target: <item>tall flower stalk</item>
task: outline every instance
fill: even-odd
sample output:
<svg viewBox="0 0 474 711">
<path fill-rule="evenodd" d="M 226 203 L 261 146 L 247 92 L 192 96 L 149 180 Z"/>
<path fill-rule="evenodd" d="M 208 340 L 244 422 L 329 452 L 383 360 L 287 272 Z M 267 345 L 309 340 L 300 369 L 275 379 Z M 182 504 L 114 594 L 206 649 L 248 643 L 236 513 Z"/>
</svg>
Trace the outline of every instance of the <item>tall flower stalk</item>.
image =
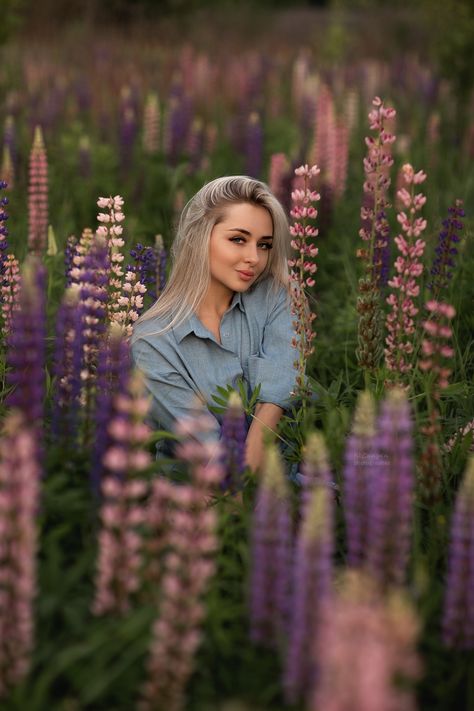
<svg viewBox="0 0 474 711">
<path fill-rule="evenodd" d="M 19 309 L 19 297 L 21 278 L 19 262 L 13 254 L 8 254 L 3 263 L 3 271 L 0 289 L 1 295 L 2 333 L 4 339 L 7 339 L 11 331 L 14 312 Z"/>
<path fill-rule="evenodd" d="M 463 224 L 462 220 L 465 216 L 462 200 L 457 199 L 452 206 L 448 207 L 448 217 L 442 221 L 442 228 L 439 234 L 438 244 L 435 250 L 436 256 L 430 271 L 431 278 L 428 287 L 431 291 L 433 300 L 439 300 L 441 291 L 447 287 L 452 276 L 452 270 L 455 266 L 454 260 L 458 253 L 456 245 L 460 240 L 460 232 L 463 228 Z"/>
<path fill-rule="evenodd" d="M 395 136 L 386 129 L 387 122 L 395 117 L 395 110 L 384 106 L 383 102 L 378 96 L 373 101 L 373 108 L 369 114 L 369 126 L 376 134 L 365 139 L 368 150 L 364 163 L 365 179 L 364 185 L 365 203 L 361 209 L 362 227 L 359 234 L 366 246 L 357 250 L 357 256 L 363 260 L 365 273 L 359 281 L 359 297 L 357 303 L 357 310 L 359 314 L 357 358 L 360 366 L 367 371 L 372 371 L 378 366 L 382 351 L 382 316 L 380 300 L 382 265 L 381 255 L 387 244 L 389 231 L 387 216 L 387 210 L 390 206 L 387 197 L 387 191 L 390 184 L 389 170 L 393 163 L 390 146 L 395 140 Z"/>
<path fill-rule="evenodd" d="M 28 248 L 30 252 L 38 255 L 44 252 L 47 241 L 48 219 L 48 162 L 41 128 L 36 126 L 32 149 L 30 154 L 29 175 L 29 196 L 28 207 L 29 219 Z"/>
<path fill-rule="evenodd" d="M 304 289 L 313 287 L 315 283 L 314 275 L 318 269 L 314 260 L 318 253 L 318 248 L 308 240 L 318 235 L 318 230 L 310 223 L 316 218 L 318 213 L 313 204 L 320 199 L 320 195 L 310 187 L 311 179 L 319 174 L 319 168 L 315 165 L 311 167 L 305 165 L 295 169 L 295 174 L 304 181 L 302 189 L 295 189 L 292 193 L 293 206 L 290 214 L 294 218 L 294 222 L 290 229 L 292 237 L 291 246 L 297 252 L 297 256 L 289 260 L 292 307 L 292 312 L 295 318 L 293 323 L 295 330 L 295 336 L 293 344 L 298 351 L 298 357 L 295 363 L 297 369 L 296 392 L 303 400 L 303 411 L 306 407 L 306 402 L 310 395 L 306 381 L 305 374 L 307 360 L 314 351 L 313 343 L 315 335 L 313 325 L 316 315 L 309 306 Z"/>
<path fill-rule="evenodd" d="M 415 317 L 419 310 L 415 302 L 420 290 L 419 278 L 423 272 L 423 265 L 420 260 L 423 255 L 426 244 L 421 235 L 427 224 L 426 220 L 417 214 L 426 202 L 426 197 L 421 193 L 415 193 L 416 186 L 425 181 L 427 175 L 422 171 L 415 172 L 411 164 L 405 164 L 402 169 L 405 185 L 396 194 L 408 212 L 400 211 L 397 217 L 404 234 L 399 234 L 394 240 L 400 254 L 395 263 L 396 274 L 388 283 L 392 290 L 386 301 L 391 308 L 386 318 L 386 326 L 388 334 L 386 338 L 385 363 L 390 374 L 389 382 L 401 382 L 413 368 L 412 355 L 415 349 L 413 338 L 415 331 Z"/>
</svg>

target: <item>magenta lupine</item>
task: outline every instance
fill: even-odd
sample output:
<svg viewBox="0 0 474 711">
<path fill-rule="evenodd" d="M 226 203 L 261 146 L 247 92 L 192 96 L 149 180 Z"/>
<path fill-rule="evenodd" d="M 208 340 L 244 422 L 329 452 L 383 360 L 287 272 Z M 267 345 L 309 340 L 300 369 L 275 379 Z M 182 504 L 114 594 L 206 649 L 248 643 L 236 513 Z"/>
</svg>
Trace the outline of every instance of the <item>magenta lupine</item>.
<svg viewBox="0 0 474 711">
<path fill-rule="evenodd" d="M 322 610 L 332 590 L 333 520 L 331 491 L 325 486 L 317 485 L 312 493 L 298 537 L 292 576 L 292 591 L 286 655 L 283 681 L 287 703 L 295 703 L 302 698 L 307 699 L 312 691 L 316 673 L 313 650 L 319 631 Z"/>
<path fill-rule="evenodd" d="M 313 204 L 320 199 L 319 194 L 310 187 L 310 180 L 319 173 L 319 168 L 314 165 L 310 167 L 305 165 L 295 169 L 295 175 L 303 180 L 303 188 L 294 190 L 292 194 L 293 206 L 290 214 L 295 220 L 289 231 L 292 235 L 291 246 L 297 252 L 297 256 L 288 260 L 290 271 L 290 281 L 292 305 L 292 313 L 295 318 L 293 323 L 295 330 L 294 346 L 297 350 L 298 356 L 295 362 L 298 372 L 296 384 L 296 393 L 303 397 L 304 404 L 309 394 L 306 386 L 305 373 L 307 360 L 314 351 L 313 343 L 315 335 L 313 328 L 313 322 L 316 316 L 309 306 L 305 294 L 305 289 L 314 286 L 315 282 L 314 275 L 318 269 L 314 260 L 318 253 L 318 248 L 308 240 L 317 236 L 318 230 L 309 222 L 316 218 L 318 213 Z"/>
<path fill-rule="evenodd" d="M 263 645 L 279 648 L 282 644 L 287 631 L 290 600 L 292 532 L 288 489 L 281 461 L 276 447 L 273 443 L 267 450 L 263 474 L 258 491 L 252 525 L 250 591 L 249 589 L 250 635 L 252 640 Z"/>
<path fill-rule="evenodd" d="M 346 530 L 347 552 L 347 565 L 352 566 L 359 566 L 366 562 L 368 545 L 368 522 L 372 496 L 371 473 L 378 454 L 374 450 L 375 440 L 375 400 L 369 391 L 359 392 L 352 429 L 347 439 L 345 453 L 344 476 L 344 510 Z"/>
<path fill-rule="evenodd" d="M 392 290 L 386 300 L 391 309 L 386 318 L 386 327 L 388 334 L 385 340 L 387 346 L 384 350 L 386 367 L 390 372 L 390 381 L 402 380 L 404 375 L 413 368 L 412 355 L 414 351 L 413 336 L 415 332 L 415 317 L 419 310 L 414 301 L 418 296 L 420 291 L 419 278 L 423 272 L 423 265 L 421 261 L 426 245 L 425 241 L 420 237 L 427 224 L 425 219 L 417 215 L 427 200 L 423 193 L 415 193 L 416 187 L 426 179 L 426 174 L 421 171 L 415 172 L 411 164 L 405 164 L 402 169 L 406 187 L 399 189 L 397 195 L 407 210 L 398 213 L 397 219 L 401 226 L 404 234 L 400 234 L 393 239 L 400 253 L 395 262 L 396 275 L 388 283 Z"/>
<path fill-rule="evenodd" d="M 474 596 L 473 592 L 474 576 L 474 456 L 470 455 L 464 477 L 457 495 L 451 523 L 449 556 L 445 590 L 444 609 L 442 626 L 443 638 L 446 645 L 459 650 L 474 650 Z"/>
<path fill-rule="evenodd" d="M 115 414 L 109 422 L 110 443 L 104 454 L 103 463 L 105 472 L 102 482 L 103 501 L 100 514 L 101 524 L 93 612 L 97 615 L 108 613 L 123 614 L 129 610 L 134 596 L 140 588 L 143 559 L 143 540 L 140 530 L 146 520 L 146 510 L 144 499 L 148 491 L 148 483 L 139 475 L 151 465 L 151 457 L 146 447 L 150 431 L 144 420 L 148 412 L 149 403 L 143 392 L 142 379 L 136 371 L 130 375 L 126 391 L 116 395 L 114 404 Z"/>
<path fill-rule="evenodd" d="M 0 442 L 0 627 L 0 698 L 4 697 L 10 689 L 22 681 L 29 671 L 34 635 L 34 620 L 33 605 L 36 592 L 36 568 L 37 534 L 36 518 L 39 502 L 39 483 L 41 472 L 37 457 L 37 435 L 19 410 L 13 410 L 6 417 Z"/>
<path fill-rule="evenodd" d="M 365 370 L 372 371 L 378 366 L 382 351 L 382 316 L 380 300 L 381 270 L 382 264 L 381 255 L 388 241 L 389 228 L 386 213 L 389 206 L 387 191 L 390 184 L 389 169 L 394 164 L 390 148 L 396 137 L 386 129 L 386 125 L 395 115 L 394 108 L 386 108 L 379 97 L 375 97 L 372 103 L 374 107 L 369 114 L 369 127 L 376 134 L 365 139 L 368 150 L 364 162 L 365 181 L 363 187 L 365 196 L 361 212 L 362 225 L 359 234 L 366 246 L 357 250 L 357 256 L 364 261 L 364 274 L 359 281 L 359 296 L 356 307 L 359 314 L 358 333 L 358 346 L 356 352 L 359 365 Z"/>
<path fill-rule="evenodd" d="M 146 154 L 151 155 L 158 153 L 160 141 L 160 109 L 158 97 L 156 93 L 151 93 L 147 96 L 144 110 L 143 127 L 143 149 Z"/>
<path fill-rule="evenodd" d="M 406 598 L 397 592 L 382 596 L 372 580 L 356 570 L 345 573 L 337 587 L 338 592 L 331 600 L 324 614 L 315 646 L 315 661 L 318 671 L 318 677 L 311 703 L 306 707 L 313 711 L 416 711 L 416 705 L 414 685 L 421 675 L 421 661 L 416 650 L 419 624 L 413 609 Z"/>
<path fill-rule="evenodd" d="M 33 145 L 30 155 L 29 172 L 29 193 L 28 210 L 29 218 L 28 249 L 35 254 L 41 254 L 46 247 L 48 224 L 48 162 L 41 128 L 37 126 L 35 130 Z"/>
<path fill-rule="evenodd" d="M 405 581 L 409 556 L 412 531 L 412 513 L 415 480 L 413 452 L 412 424 L 409 404 L 404 391 L 398 388 L 391 388 L 382 404 L 376 427 L 376 438 L 370 485 L 371 497 L 368 521 L 368 536 L 367 567 L 377 581 L 384 587 L 392 585 L 402 585 Z"/>
<path fill-rule="evenodd" d="M 209 426 L 209 417 L 205 416 L 179 421 L 176 432 L 184 438 L 176 449 L 177 456 L 189 465 L 191 483 L 178 486 L 171 486 L 167 489 L 169 525 L 167 540 L 169 551 L 164 559 L 161 583 L 161 598 L 158 611 L 158 616 L 153 625 L 148 659 L 146 664 L 147 678 L 142 688 L 138 708 L 144 711 L 159 709 L 166 711 L 179 711 L 184 708 L 186 685 L 194 669 L 195 655 L 202 638 L 201 627 L 205 614 L 205 608 L 202 597 L 215 570 L 214 554 L 217 547 L 216 531 L 217 519 L 215 509 L 209 505 L 209 497 L 217 490 L 223 475 L 220 463 L 220 448 L 218 443 L 202 441 Z"/>
<path fill-rule="evenodd" d="M 15 311 L 19 309 L 19 295 L 21 278 L 19 262 L 13 254 L 8 254 L 4 260 L 3 267 L 2 282 L 0 288 L 1 297 L 2 327 L 2 334 L 5 339 L 11 331 L 13 315 Z"/>
</svg>

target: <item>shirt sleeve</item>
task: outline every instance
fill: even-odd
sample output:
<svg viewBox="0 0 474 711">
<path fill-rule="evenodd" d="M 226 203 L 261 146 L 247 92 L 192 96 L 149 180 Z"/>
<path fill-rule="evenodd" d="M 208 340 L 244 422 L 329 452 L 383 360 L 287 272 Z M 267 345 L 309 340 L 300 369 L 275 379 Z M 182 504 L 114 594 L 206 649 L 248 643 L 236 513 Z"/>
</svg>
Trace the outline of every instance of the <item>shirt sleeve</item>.
<svg viewBox="0 0 474 711">
<path fill-rule="evenodd" d="M 285 409 L 289 406 L 296 384 L 297 371 L 295 363 L 299 354 L 295 346 L 294 317 L 291 313 L 291 302 L 286 290 L 282 289 L 276 298 L 273 306 L 270 310 L 264 327 L 262 343 L 259 354 L 250 356 L 248 365 L 250 385 L 253 391 L 259 383 L 261 387 L 258 398 L 258 402 L 266 402 L 275 404 Z"/>
<path fill-rule="evenodd" d="M 204 409 L 208 412 L 204 402 L 179 370 L 166 356 L 146 340 L 138 339 L 132 345 L 132 357 L 136 366 L 143 374 L 146 389 L 151 398 L 149 417 L 152 427 L 173 432 L 177 419 L 202 415 Z M 216 426 L 197 439 L 215 440 L 219 438 L 220 430 L 219 421 L 210 413 L 214 425 Z"/>
</svg>

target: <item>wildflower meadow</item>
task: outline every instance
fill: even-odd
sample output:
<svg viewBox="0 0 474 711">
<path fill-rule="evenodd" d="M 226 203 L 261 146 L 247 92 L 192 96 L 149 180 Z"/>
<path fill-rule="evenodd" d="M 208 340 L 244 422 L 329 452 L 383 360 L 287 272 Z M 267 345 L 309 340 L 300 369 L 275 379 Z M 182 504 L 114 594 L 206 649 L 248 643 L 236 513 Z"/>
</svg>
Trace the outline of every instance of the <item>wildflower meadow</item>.
<svg viewBox="0 0 474 711">
<path fill-rule="evenodd" d="M 185 33 L 97 29 L 88 35 L 11 36 L 0 48 L 0 416 L 0 709 L 7 711 L 285 711 L 409 711 L 474 710 L 474 99 L 431 58 L 404 46 L 386 15 L 379 25 L 395 50 L 384 53 L 369 28 L 351 55 L 341 50 L 354 28 L 335 13 L 299 37 L 313 16 L 287 15 L 283 27 L 269 24 L 261 42 L 244 41 L 227 14 L 225 41 L 208 42 L 188 25 Z M 209 413 L 180 422 L 175 432 L 153 431 L 147 422 L 149 402 L 130 355 L 132 324 L 161 294 L 169 272 L 171 242 L 181 209 L 198 188 L 219 175 L 246 174 L 266 181 L 287 210 L 291 236 L 289 260 L 297 384 L 293 404 L 267 443 L 264 469 L 256 476 L 244 467 L 245 422 L 259 397 L 235 383 L 215 391 L 215 408 L 224 414 L 221 441 L 204 445 Z M 177 462 L 155 458 L 156 442 L 175 440 Z M 173 464 L 181 469 L 179 485 L 166 475 Z"/>
</svg>

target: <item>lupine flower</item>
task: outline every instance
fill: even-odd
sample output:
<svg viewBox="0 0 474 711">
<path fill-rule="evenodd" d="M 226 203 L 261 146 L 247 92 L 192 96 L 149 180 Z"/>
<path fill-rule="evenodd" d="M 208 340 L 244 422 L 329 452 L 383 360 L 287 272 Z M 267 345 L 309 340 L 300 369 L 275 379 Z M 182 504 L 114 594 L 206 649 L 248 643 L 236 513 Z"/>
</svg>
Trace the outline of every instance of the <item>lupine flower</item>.
<svg viewBox="0 0 474 711">
<path fill-rule="evenodd" d="M 152 628 L 152 638 L 146 667 L 147 679 L 143 687 L 138 708 L 147 711 L 158 707 L 172 711 L 181 711 L 185 704 L 185 687 L 194 669 L 195 655 L 202 637 L 200 629 L 205 613 L 202 597 L 215 570 L 213 555 L 217 547 L 216 533 L 217 523 L 215 510 L 207 504 L 208 497 L 221 482 L 223 473 L 220 463 L 220 449 L 218 443 L 201 441 L 208 427 L 209 417 L 204 416 L 178 422 L 177 431 L 184 439 L 176 450 L 177 456 L 189 464 L 191 483 L 168 488 L 170 525 L 167 540 L 170 550 L 165 557 L 161 583 L 162 593 L 158 616 Z"/>
<path fill-rule="evenodd" d="M 298 537 L 292 580 L 292 594 L 290 608 L 289 633 L 284 675 L 285 696 L 289 703 L 295 703 L 300 697 L 309 698 L 315 679 L 315 673 L 313 649 L 321 621 L 321 613 L 324 603 L 331 592 L 332 583 L 333 523 L 331 492 L 326 486 L 320 484 L 315 486 L 305 512 L 304 518 Z M 321 442 L 321 458 L 327 458 L 324 446 Z"/>
<path fill-rule="evenodd" d="M 37 539 L 36 516 L 39 503 L 39 483 L 41 472 L 37 457 L 37 435 L 30 423 L 19 410 L 12 410 L 6 417 L 0 442 L 0 528 L 1 532 L 0 555 L 0 627 L 2 631 L 0 638 L 0 698 L 4 698 L 12 687 L 20 683 L 28 675 L 33 647 L 34 627 L 33 603 L 36 593 L 36 561 Z"/>
<path fill-rule="evenodd" d="M 151 458 L 146 446 L 150 431 L 144 420 L 149 408 L 148 399 L 144 396 L 142 378 L 136 371 L 129 375 L 126 391 L 116 394 L 114 405 L 115 414 L 109 422 L 110 443 L 102 458 L 105 472 L 101 487 L 103 498 L 100 516 L 102 526 L 99 535 L 99 551 L 97 565 L 95 597 L 93 605 L 93 614 L 100 615 L 105 613 L 124 614 L 130 609 L 134 594 L 139 590 L 141 582 L 140 573 L 143 561 L 143 541 L 139 530 L 146 520 L 146 510 L 144 498 L 148 490 L 147 482 L 138 476 L 151 465 Z"/>
<path fill-rule="evenodd" d="M 387 130 L 386 125 L 395 115 L 394 108 L 386 108 L 378 96 L 372 102 L 374 108 L 369 114 L 369 125 L 371 130 L 375 131 L 375 136 L 370 136 L 365 139 L 368 150 L 364 163 L 365 180 L 363 188 L 365 195 L 361 213 L 362 226 L 358 234 L 367 245 L 357 250 L 357 256 L 363 260 L 365 274 L 359 281 L 359 289 L 360 295 L 357 302 L 357 310 L 359 314 L 357 358 L 360 366 L 367 370 L 373 370 L 377 367 L 381 353 L 382 344 L 380 296 L 379 291 L 381 284 L 382 256 L 388 242 L 389 228 L 386 213 L 388 206 L 387 191 L 390 184 L 389 170 L 393 163 L 390 146 L 395 140 L 395 136 Z"/>
<path fill-rule="evenodd" d="M 79 143 L 79 172 L 81 176 L 86 179 L 90 178 L 92 170 L 91 145 L 90 140 L 88 136 L 81 136 Z"/>
<path fill-rule="evenodd" d="M 392 380 L 411 370 L 413 366 L 410 357 L 414 350 L 413 337 L 415 330 L 414 317 L 419 313 L 414 300 L 419 294 L 420 287 L 417 282 L 423 271 L 423 265 L 420 259 L 423 255 L 426 243 L 421 237 L 427 223 L 425 219 L 416 215 L 427 200 L 422 193 L 415 193 L 415 186 L 426 180 L 426 174 L 421 171 L 415 172 L 411 164 L 405 164 L 402 170 L 407 188 L 403 188 L 396 193 L 407 210 L 398 213 L 397 218 L 405 234 L 399 234 L 394 240 L 400 253 L 395 262 L 395 269 L 397 273 L 388 283 L 393 292 L 385 299 L 391 308 L 386 318 L 386 326 L 388 334 L 385 340 L 387 346 L 384 350 L 386 366 L 391 373 Z"/>
<path fill-rule="evenodd" d="M 157 476 L 150 482 L 150 494 L 146 506 L 146 525 L 148 534 L 144 541 L 144 548 L 145 562 L 143 570 L 143 579 L 148 585 L 152 601 L 156 604 L 159 598 L 164 567 L 164 557 L 169 549 L 169 531 L 172 524 L 171 512 L 174 507 L 174 494 L 176 486 L 173 482 L 162 476 Z"/>
<path fill-rule="evenodd" d="M 189 162 L 189 171 L 193 173 L 199 170 L 202 165 L 205 140 L 204 126 L 201 118 L 196 117 L 192 122 L 187 139 L 187 150 Z"/>
<path fill-rule="evenodd" d="M 332 487 L 332 479 L 329 461 L 323 435 L 318 432 L 313 432 L 308 435 L 307 440 L 303 449 L 303 461 L 301 467 L 302 476 L 301 481 L 302 488 L 301 495 L 303 509 L 307 506 L 314 490 L 317 486 Z"/>
<path fill-rule="evenodd" d="M 181 154 L 186 143 L 192 116 L 192 107 L 190 97 L 181 95 L 179 96 L 173 96 L 169 99 L 164 132 L 164 149 L 166 157 L 171 165 L 175 165 L 178 159 Z"/>
<path fill-rule="evenodd" d="M 149 93 L 146 99 L 144 112 L 143 135 L 143 148 L 145 153 L 151 155 L 157 153 L 159 148 L 160 136 L 160 109 L 158 97 L 155 93 Z"/>
<path fill-rule="evenodd" d="M 444 641 L 447 646 L 462 650 L 474 650 L 474 597 L 472 588 L 474 577 L 474 457 L 470 455 L 463 480 L 456 498 L 455 506 L 451 524 L 451 534 L 447 576 L 445 590 L 444 609 L 442 627 Z"/>
<path fill-rule="evenodd" d="M 73 283 L 81 284 L 83 270 L 82 269 L 85 258 L 89 252 L 94 242 L 94 235 L 91 229 L 85 228 L 82 232 L 79 243 L 72 234 L 68 239 L 65 254 L 66 280 L 68 287 Z"/>
<path fill-rule="evenodd" d="M 43 419 L 45 384 L 45 353 L 46 331 L 45 296 L 45 268 L 33 257 L 24 264 L 18 301 L 19 309 L 13 311 L 10 330 L 8 338 L 7 363 L 9 369 L 7 373 L 7 385 L 13 388 L 6 398 L 7 406 L 19 409 L 27 422 L 34 428 L 41 428 Z"/>
<path fill-rule="evenodd" d="M 346 711 L 416 711 L 416 705 L 413 684 L 421 675 L 421 664 L 416 648 L 419 625 L 414 612 L 406 599 L 398 592 L 384 597 L 370 579 L 355 571 L 346 573 L 337 587 L 338 593 L 331 600 L 323 616 L 315 647 L 315 659 L 318 671 L 318 677 L 312 701 L 308 708 L 315 711 Z"/>
<path fill-rule="evenodd" d="M 9 216 L 5 209 L 8 202 L 8 198 L 4 196 L 0 198 L 0 282 L 3 276 L 6 257 L 8 249 L 8 243 L 7 238 L 8 234 L 8 230 L 5 224 Z M 5 189 L 9 186 L 6 181 L 0 179 L 0 191 Z"/>
<path fill-rule="evenodd" d="M 63 438 L 72 446 L 75 440 L 77 429 L 81 387 L 81 373 L 83 369 L 84 349 L 84 317 L 83 308 L 79 305 L 80 297 L 78 284 L 68 288 L 65 293 L 57 315 L 56 326 L 56 336 L 54 360 L 54 373 L 55 377 L 53 393 L 52 430 L 54 438 Z"/>
<path fill-rule="evenodd" d="M 253 112 L 249 115 L 246 127 L 245 146 L 245 173 L 251 177 L 259 178 L 262 170 L 263 148 L 263 130 L 258 112 Z"/>
<path fill-rule="evenodd" d="M 37 126 L 35 130 L 33 145 L 30 155 L 29 174 L 29 200 L 28 204 L 29 220 L 28 249 L 35 254 L 41 254 L 44 250 L 46 245 L 48 224 L 48 168 L 47 157 L 41 128 Z"/>
<path fill-rule="evenodd" d="M 287 205 L 289 191 L 289 185 L 291 176 L 290 167 L 288 159 L 284 153 L 276 153 L 271 155 L 270 163 L 268 183 L 271 191 L 284 206 L 290 209 L 291 205 Z"/>
<path fill-rule="evenodd" d="M 318 214 L 316 208 L 311 204 L 320 199 L 319 194 L 310 188 L 310 180 L 319 173 L 318 167 L 305 165 L 295 169 L 295 174 L 304 180 L 304 189 L 297 189 L 292 192 L 293 207 L 290 214 L 296 220 L 289 229 L 292 236 L 291 247 L 298 252 L 298 256 L 289 260 L 292 303 L 292 312 L 295 317 L 293 324 L 295 329 L 295 337 L 293 345 L 298 349 L 298 358 L 294 365 L 298 368 L 297 385 L 297 393 L 308 396 L 305 380 L 305 372 L 307 359 L 314 351 L 313 345 L 314 335 L 312 324 L 316 316 L 308 306 L 304 293 L 305 288 L 309 288 L 315 285 L 314 275 L 318 269 L 314 260 L 318 253 L 318 248 L 308 239 L 317 236 L 318 230 L 307 221 L 315 219 Z"/>
<path fill-rule="evenodd" d="M 127 271 L 132 271 L 138 275 L 138 281 L 146 287 L 148 293 L 154 302 L 157 297 L 156 290 L 158 262 L 159 258 L 157 253 L 158 249 L 153 247 L 145 246 L 139 243 L 130 251 L 130 257 L 134 260 L 134 264 L 127 265 Z"/>
<path fill-rule="evenodd" d="M 349 566 L 359 566 L 366 561 L 368 545 L 368 532 L 367 523 L 371 506 L 371 472 L 378 455 L 375 449 L 375 403 L 372 395 L 368 390 L 359 394 L 353 421 L 352 430 L 347 440 L 345 452 L 344 481 L 344 510 L 346 526 L 347 546 L 347 562 Z"/>
<path fill-rule="evenodd" d="M 252 641 L 278 648 L 287 630 L 290 599 L 290 577 L 292 536 L 287 484 L 276 446 L 272 444 L 267 450 L 263 474 L 258 492 L 253 519 L 251 550 L 250 605 L 250 633 Z"/>
<path fill-rule="evenodd" d="M 20 284 L 21 280 L 19 263 L 13 254 L 8 254 L 4 260 L 3 265 L 0 290 L 1 294 L 2 330 L 3 337 L 7 337 L 11 331 L 13 315 L 15 311 L 19 309 L 19 298 Z"/>
<path fill-rule="evenodd" d="M 66 288 L 71 286 L 73 281 L 71 274 L 71 272 L 74 267 L 74 259 L 77 254 L 77 248 L 78 244 L 75 235 L 71 235 L 67 238 L 64 253 L 65 278 L 66 284 Z"/>
<path fill-rule="evenodd" d="M 471 434 L 471 444 L 470 451 L 474 453 L 474 419 L 469 422 L 463 427 L 462 427 L 447 441 L 443 447 L 444 451 L 451 452 L 454 447 L 459 440 L 462 440 L 466 437 Z"/>
<path fill-rule="evenodd" d="M 460 240 L 459 232 L 463 229 L 463 224 L 462 219 L 465 215 L 462 200 L 456 200 L 453 206 L 448 208 L 448 218 L 442 221 L 442 228 L 439 234 L 438 244 L 435 250 L 436 255 L 430 272 L 431 278 L 428 287 L 432 292 L 434 301 L 438 299 L 442 289 L 446 288 L 452 276 L 452 270 L 455 266 L 454 258 L 458 253 L 456 245 Z"/>
<path fill-rule="evenodd" d="M 228 406 L 223 418 L 221 430 L 221 442 L 223 454 L 223 469 L 226 473 L 223 483 L 224 489 L 234 491 L 242 488 L 243 484 L 242 476 L 246 468 L 245 449 L 247 430 L 246 418 L 241 399 L 237 393 L 233 392 L 229 397 Z"/>
<path fill-rule="evenodd" d="M 382 586 L 401 585 L 405 579 L 410 547 L 412 519 L 412 501 L 414 490 L 414 473 L 412 427 L 409 405 L 403 390 L 394 388 L 388 391 L 386 399 L 382 404 L 377 424 L 376 442 L 374 447 L 375 461 L 373 462 L 370 486 L 371 498 L 368 525 L 368 539 L 367 562 L 369 570 Z"/>
</svg>

